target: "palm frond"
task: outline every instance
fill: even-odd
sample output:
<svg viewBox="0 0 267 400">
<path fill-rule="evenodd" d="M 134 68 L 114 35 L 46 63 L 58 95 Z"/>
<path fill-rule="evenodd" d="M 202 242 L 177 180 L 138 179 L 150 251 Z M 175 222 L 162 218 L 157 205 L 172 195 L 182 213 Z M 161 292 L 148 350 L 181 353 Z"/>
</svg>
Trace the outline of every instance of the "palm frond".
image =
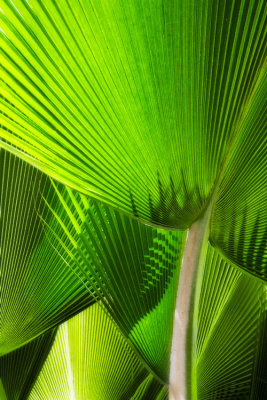
<svg viewBox="0 0 267 400">
<path fill-rule="evenodd" d="M 167 399 L 167 388 L 156 380 L 143 366 L 100 304 L 94 304 L 59 327 L 53 346 L 40 374 L 35 383 L 28 400 L 69 399 L 77 398 L 81 400 L 110 400 L 149 399 L 154 400 Z"/>
<path fill-rule="evenodd" d="M 267 293 L 265 285 L 239 271 L 230 264 L 213 248 L 209 246 L 203 274 L 203 281 L 198 283 L 201 287 L 196 310 L 195 348 L 193 370 L 196 398 L 200 400 L 216 399 L 255 399 L 252 395 L 254 383 L 258 384 L 262 374 L 261 363 L 266 363 L 266 352 L 263 354 L 264 344 L 260 338 L 266 333 L 266 325 L 264 321 L 266 317 Z"/>
<path fill-rule="evenodd" d="M 267 297 L 266 295 L 262 300 L 262 309 L 266 311 L 262 313 L 261 318 L 259 322 L 262 326 L 261 332 L 259 332 L 257 339 L 259 346 L 258 350 L 255 356 L 255 361 L 256 361 L 254 369 L 254 374 L 250 396 L 250 400 L 259 400 L 264 399 L 267 395 L 267 383 L 266 379 L 267 373 L 267 313 L 266 309 Z"/>
<path fill-rule="evenodd" d="M 44 218 L 47 207 L 43 200 L 42 196 L 46 196 L 53 205 L 57 198 L 53 195 L 54 190 L 49 179 L 39 171 L 13 155 L 0 149 L 0 180 L 1 184 L 0 199 L 1 214 L 0 221 L 1 264 L 0 270 L 1 282 L 0 354 L 4 354 L 15 349 L 49 329 L 63 322 L 95 301 L 95 296 L 90 296 L 89 289 L 75 266 L 70 267 L 56 250 L 53 244 L 54 236 L 45 233 L 40 215 Z"/>
<path fill-rule="evenodd" d="M 54 184 L 55 192 L 58 198 L 54 208 L 46 200 L 47 208 L 51 212 L 54 222 L 47 224 L 47 231 L 54 235 L 54 243 L 59 254 L 71 265 L 75 263 L 79 270 L 113 318 L 125 336 L 134 346 L 137 351 L 152 369 L 157 374 L 166 382 L 169 374 L 169 362 L 174 310 L 178 285 L 182 251 L 186 233 L 156 229 L 133 220 L 76 192 L 62 186 Z"/>
<path fill-rule="evenodd" d="M 27 399 L 48 355 L 54 340 L 56 332 L 56 327 L 48 332 L 40 336 L 26 345 L 10 353 L 0 357 L 0 387 L 2 381 L 2 394 L 0 389 L 1 400 L 23 400 Z"/>
<path fill-rule="evenodd" d="M 243 118 L 239 128 L 240 134 L 236 141 L 235 146 L 226 166 L 225 172 L 219 188 L 211 224 L 211 242 L 220 248 L 224 255 L 241 267 L 261 279 L 267 281 L 267 205 L 266 142 L 266 135 L 267 125 L 266 121 L 267 109 L 266 97 L 267 87 L 267 70 L 259 78 L 257 85 L 251 96 L 251 101 L 243 112 Z"/>
<path fill-rule="evenodd" d="M 190 257 L 184 249 L 194 249 L 187 288 L 179 288 L 177 302 L 181 291 L 187 291 L 189 322 L 185 328 L 184 375 L 190 399 L 258 399 L 265 394 L 266 348 L 266 284 L 267 277 L 266 214 L 266 60 L 267 12 L 264 0 L 169 0 L 103 1 L 3 0 L 0 11 L 1 57 L 3 61 L 1 88 L 1 131 L 0 146 L 19 157 L 1 151 L 1 308 L 0 353 L 13 350 L 97 300 L 105 308 L 95 305 L 61 327 L 53 348 L 31 394 L 32 399 L 43 398 L 47 387 L 50 397 L 57 396 L 60 390 L 67 399 L 73 396 L 88 397 L 86 377 L 91 381 L 90 394 L 93 398 L 158 399 L 167 398 L 166 388 L 158 382 L 168 380 L 173 317 L 181 264 L 181 282 L 186 274 Z M 115 380 L 101 375 L 99 359 L 87 357 L 88 348 L 86 327 L 94 333 L 90 338 L 95 357 L 102 352 L 105 369 L 114 366 Z M 51 369 L 53 364 L 58 378 L 54 387 Z M 89 359 L 98 372 L 84 368 Z M 184 247 L 187 227 L 191 246 Z M 81 334 L 81 340 L 74 341 L 75 334 Z M 0 379 L 0 393 L 5 391 Z M 124 360 L 120 370 L 119 360 Z M 107 318 L 106 311 L 114 321 Z"/>
<path fill-rule="evenodd" d="M 2 92 L 2 123 L 5 128 L 0 135 L 9 142 L 2 145 L 40 168 L 53 177 L 122 211 L 145 221 L 183 229 L 189 227 L 205 209 L 214 189 L 222 177 L 221 173 L 236 141 L 243 140 L 243 122 L 264 69 L 266 8 L 264 0 L 225 0 L 221 2 L 192 0 L 170 1 L 152 0 L 148 2 L 138 0 L 126 4 L 120 0 L 83 2 L 67 2 L 39 1 L 4 0 L 1 9 L 1 42 L 4 60 Z"/>
</svg>

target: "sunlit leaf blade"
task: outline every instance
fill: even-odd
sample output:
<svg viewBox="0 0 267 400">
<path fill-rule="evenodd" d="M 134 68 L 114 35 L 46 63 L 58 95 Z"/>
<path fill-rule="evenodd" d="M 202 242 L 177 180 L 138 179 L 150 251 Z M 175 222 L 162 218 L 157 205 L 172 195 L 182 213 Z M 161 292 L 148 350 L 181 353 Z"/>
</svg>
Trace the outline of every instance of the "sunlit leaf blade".
<svg viewBox="0 0 267 400">
<path fill-rule="evenodd" d="M 225 260 L 221 256 L 215 249 L 209 246 L 203 276 L 203 281 L 199 284 L 201 288 L 199 299 L 197 303 L 196 328 L 195 336 L 196 342 L 193 371 L 195 378 L 195 392 L 200 400 L 217 399 L 254 399 L 251 395 L 254 383 L 260 379 L 261 369 L 258 358 L 261 353 L 261 362 L 266 363 L 267 354 L 262 352 L 264 344 L 260 337 L 266 334 L 266 325 L 263 318 L 266 314 L 266 305 L 267 293 L 265 285 L 239 271 Z"/>
<path fill-rule="evenodd" d="M 4 356 L 0 357 L 0 382 L 2 382 L 3 393 L 0 398 L 4 400 L 26 400 L 31 391 L 33 385 L 39 374 L 53 343 L 57 329 L 53 329 L 19 349 Z"/>
<path fill-rule="evenodd" d="M 49 216 L 45 211 L 47 207 L 41 195 L 45 196 L 54 204 L 55 197 L 53 187 L 50 180 L 39 171 L 8 152 L 0 149 L 0 236 L 1 254 L 0 277 L 0 355 L 13 350 L 47 330 L 71 317 L 94 301 L 94 297 L 90 296 L 89 288 L 84 284 L 75 265 L 72 269 L 55 249 L 53 244 L 54 236 L 44 232 L 43 225 L 40 215 L 49 223 Z"/>
<path fill-rule="evenodd" d="M 126 338 L 130 340 L 145 361 L 164 381 L 168 381 L 170 352 L 174 312 L 184 240 L 187 233 L 162 230 L 152 228 L 85 197 L 74 191 L 61 185 L 54 186 L 60 202 L 55 202 L 55 208 L 46 203 L 58 226 L 54 241 L 58 253 L 71 265 L 75 262 L 88 283 L 93 289 L 115 321 Z M 47 226 L 47 231 L 52 233 L 51 227 Z"/>
<path fill-rule="evenodd" d="M 69 400 L 73 399 L 86 400 L 108 400 L 112 399 L 125 400 L 134 399 L 138 400 L 149 399 L 154 400 L 167 399 L 167 388 L 157 381 L 144 367 L 118 330 L 114 323 L 99 304 L 95 304 L 65 323 L 59 327 L 53 346 L 41 372 L 30 395 L 29 400 L 41 400 L 60 399 Z"/>
<path fill-rule="evenodd" d="M 158 0 L 126 2 L 122 0 L 81 2 L 77 1 L 42 1 L 2 0 L 1 13 L 3 72 L 3 124 L 12 134 L 5 130 L 1 134 L 12 147 L 17 146 L 25 153 L 18 154 L 56 178 L 122 211 L 146 221 L 182 229 L 189 226 L 201 213 L 206 206 L 233 143 L 238 136 L 240 124 L 264 66 L 265 24 L 266 13 L 264 0 L 224 0 L 219 2 L 199 0 L 162 1 Z"/>
<path fill-rule="evenodd" d="M 251 96 L 251 101 L 243 112 L 243 117 L 239 129 L 240 133 L 232 153 L 226 165 L 224 176 L 220 185 L 211 226 L 211 241 L 222 250 L 225 255 L 241 267 L 260 278 L 267 280 L 267 176 L 266 169 L 267 161 L 266 142 L 267 123 L 266 119 L 267 111 L 266 95 L 267 91 L 267 70 L 259 78 L 257 86 Z"/>
</svg>

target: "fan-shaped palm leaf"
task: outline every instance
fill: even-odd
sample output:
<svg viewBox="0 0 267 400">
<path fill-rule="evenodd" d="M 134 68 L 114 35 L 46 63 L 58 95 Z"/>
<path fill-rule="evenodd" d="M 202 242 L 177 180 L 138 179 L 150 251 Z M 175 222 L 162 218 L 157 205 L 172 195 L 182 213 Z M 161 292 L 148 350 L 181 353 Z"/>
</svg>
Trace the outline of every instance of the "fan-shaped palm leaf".
<svg viewBox="0 0 267 400">
<path fill-rule="evenodd" d="M 44 217 L 47 207 L 42 198 L 42 193 L 54 204 L 54 190 L 49 179 L 39 171 L 6 151 L 0 149 L 0 181 L 1 185 L 0 196 L 0 233 L 1 259 L 0 274 L 1 278 L 0 327 L 0 354 L 4 354 L 17 348 L 52 327 L 58 325 L 96 300 L 89 293 L 77 269 L 68 267 L 63 258 L 56 251 L 53 246 L 54 237 L 50 233 L 45 234 L 40 214 Z"/>
<path fill-rule="evenodd" d="M 121 1 L 59 2 L 30 0 L 31 2 L 3 0 L 1 19 L 4 64 L 3 75 L 3 125 L 13 132 L 3 131 L 2 136 L 10 143 L 4 145 L 60 180 L 127 213 L 151 222 L 182 228 L 188 227 L 203 212 L 215 189 L 222 182 L 222 172 L 227 168 L 229 156 L 235 152 L 235 144 L 246 140 L 244 125 L 252 113 L 251 104 L 263 101 L 263 97 L 256 94 L 264 79 L 265 31 L 266 11 L 264 1 L 241 1 L 205 2 L 192 0 L 163 2 L 157 0 L 146 2 L 139 0 L 127 3 Z M 261 155 L 263 150 L 259 145 L 262 139 L 261 124 L 253 122 L 255 141 L 247 142 L 250 152 L 255 150 L 255 142 Z M 27 153 L 14 149 L 14 144 Z"/>
<path fill-rule="evenodd" d="M 4 0 L 1 8 L 2 44 L 4 61 L 2 91 L 2 146 L 71 187 L 129 215 L 149 223 L 188 231 L 180 276 L 174 327 L 170 381 L 172 392 L 177 397 L 210 395 L 201 387 L 205 377 L 193 369 L 205 365 L 214 348 L 218 346 L 218 356 L 224 352 L 224 346 L 210 345 L 218 339 L 203 339 L 204 353 L 199 360 L 194 358 L 197 344 L 194 332 L 202 280 L 212 257 L 222 257 L 229 265 L 248 272 L 263 281 L 267 280 L 266 231 L 266 154 L 265 150 L 266 112 L 266 8 L 263 0 L 183 1 L 111 1 L 69 2 Z M 58 252 L 72 268 L 77 268 L 113 316 L 122 331 L 150 366 L 165 379 L 168 369 L 159 345 L 168 343 L 169 332 L 160 342 L 154 328 L 162 316 L 170 328 L 180 264 L 174 265 L 176 250 L 182 251 L 183 233 L 161 233 L 131 220 L 95 203 L 69 189 L 56 189 L 55 203 L 44 193 L 45 202 L 52 216 L 41 216 Z M 205 313 L 205 324 L 220 338 L 231 336 L 234 361 L 243 368 L 243 354 L 250 360 L 251 353 L 235 353 L 248 333 L 255 338 L 256 324 L 251 325 L 247 307 L 259 322 L 265 312 L 257 303 L 263 285 L 246 277 L 220 287 L 224 274 L 214 260 L 214 278 L 219 296 L 225 292 L 225 311 L 217 310 L 216 321 L 221 324 L 221 337 L 213 326 L 213 316 Z M 244 309 L 238 330 L 226 328 L 227 298 Z M 215 396 L 226 396 L 224 389 L 216 389 L 218 381 L 214 382 Z M 225 363 L 222 374 L 237 376 Z M 238 290 L 245 296 L 238 300 Z M 149 252 L 148 263 L 142 261 Z M 251 365 L 243 369 L 249 373 Z"/>
<path fill-rule="evenodd" d="M 88 199 L 84 196 L 60 185 L 54 185 L 59 200 L 54 209 L 46 202 L 52 214 L 49 224 L 46 224 L 48 231 L 55 236 L 54 243 L 56 250 L 70 266 L 75 263 L 78 269 L 103 303 L 124 334 L 132 343 L 148 364 L 164 381 L 168 382 L 170 352 L 172 332 L 172 325 L 180 268 L 185 233 L 157 229 L 144 225 L 98 203 Z"/>
<path fill-rule="evenodd" d="M 56 330 L 55 328 L 40 336 L 26 345 L 4 356 L 0 357 L 0 396 L 1 400 L 23 400 L 27 399 L 36 380 L 41 370 L 55 338 Z"/>
<path fill-rule="evenodd" d="M 57 250 L 67 260 L 76 261 L 78 267 L 93 287 L 106 308 L 114 318 L 123 333 L 132 343 L 152 369 L 166 381 L 168 370 L 170 354 L 167 350 L 171 335 L 167 330 L 171 325 L 177 282 L 179 278 L 176 243 L 180 242 L 179 250 L 183 251 L 183 232 L 161 231 L 148 227 L 88 199 L 69 189 L 59 191 L 55 184 L 55 189 L 61 202 L 56 203 L 61 215 L 47 203 L 59 226 L 57 238 L 58 243 Z M 256 366 L 256 355 L 261 351 L 262 345 L 257 339 L 264 333 L 263 316 L 266 312 L 266 286 L 258 280 L 243 273 L 217 250 L 208 243 L 207 222 L 205 221 L 189 230 L 186 246 L 191 246 L 193 233 L 194 248 L 186 247 L 183 256 L 184 271 L 181 277 L 187 277 L 190 266 L 187 261 L 188 248 L 191 253 L 191 263 L 196 263 L 200 271 L 196 277 L 192 294 L 195 313 L 190 312 L 185 340 L 189 373 L 187 388 L 189 398 L 222 398 L 228 390 L 230 396 L 249 394 L 257 377 Z M 179 290 L 187 291 L 186 285 L 180 282 Z M 149 258 L 145 250 L 150 240 Z M 76 227 L 72 234 L 68 230 L 68 226 Z M 198 256 L 194 262 L 194 252 L 198 251 Z M 178 336 L 174 335 L 174 341 L 179 340 L 180 330 Z M 226 357 L 221 365 L 220 357 Z M 201 233 L 203 242 L 198 243 Z M 139 243 L 143 247 L 140 254 Z M 209 368 L 210 376 L 206 375 Z M 183 319 L 178 315 L 178 320 Z"/>
<path fill-rule="evenodd" d="M 105 400 L 152 399 L 162 400 L 167 398 L 167 388 L 145 369 L 140 361 L 121 335 L 116 327 L 101 306 L 95 304 L 59 327 L 54 344 L 28 399 L 33 400 L 55 400 L 59 399 L 66 400 L 72 399 L 87 400 Z"/>
<path fill-rule="evenodd" d="M 194 352 L 192 370 L 193 384 L 191 385 L 193 397 L 200 400 L 216 399 L 256 399 L 265 383 L 260 383 L 262 375 L 262 363 L 266 363 L 266 354 L 260 359 L 264 346 L 261 339 L 266 333 L 266 324 L 263 320 L 266 318 L 267 294 L 266 286 L 232 267 L 216 250 L 209 246 L 205 263 L 203 279 L 199 284 L 200 288 L 194 333 Z"/>
</svg>

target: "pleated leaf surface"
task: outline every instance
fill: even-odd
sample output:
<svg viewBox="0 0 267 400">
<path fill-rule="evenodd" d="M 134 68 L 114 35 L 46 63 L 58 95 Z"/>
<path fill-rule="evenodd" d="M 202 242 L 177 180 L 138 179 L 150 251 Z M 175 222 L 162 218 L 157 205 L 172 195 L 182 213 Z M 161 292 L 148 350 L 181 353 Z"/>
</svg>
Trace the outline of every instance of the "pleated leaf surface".
<svg viewBox="0 0 267 400">
<path fill-rule="evenodd" d="M 266 335 L 266 305 L 267 293 L 266 286 L 259 281 L 239 271 L 223 258 L 213 247 L 209 246 L 206 258 L 202 282 L 197 283 L 201 286 L 199 298 L 197 302 L 195 326 L 195 345 L 193 369 L 195 397 L 200 400 L 217 399 L 234 399 L 251 400 L 258 397 L 257 393 L 264 392 L 267 386 L 266 375 L 263 379 L 264 367 L 267 360 L 266 347 L 263 339 Z"/>
<path fill-rule="evenodd" d="M 218 196 L 213 200 L 215 204 L 211 221 L 211 242 L 221 250 L 223 254 L 240 267 L 266 282 L 267 278 L 267 173 L 266 169 L 267 163 L 266 141 L 267 123 L 267 104 L 266 100 L 267 88 L 267 73 L 266 68 L 251 96 L 251 101 L 245 110 L 239 129 L 242 134 L 236 140 L 235 145 L 224 170 L 223 177 L 218 189 Z"/>
<path fill-rule="evenodd" d="M 4 356 L 0 357 L 0 386 L 2 383 L 2 393 L 0 392 L 1 400 L 25 400 L 27 399 L 48 355 L 54 340 L 56 332 L 55 328 L 40 336 L 24 346 Z"/>
<path fill-rule="evenodd" d="M 145 399 L 156 400 L 167 400 L 167 388 L 163 385 L 145 368 L 127 343 L 101 305 L 94 304 L 59 327 L 53 346 L 28 399 L 33 400 L 55 400 L 59 399 L 66 400 L 108 400 L 112 399 L 117 400 L 141 400 Z"/>
<path fill-rule="evenodd" d="M 84 2 L 21 0 L 3 0 L 1 8 L 1 38 L 3 64 L 2 103 L 2 137 L 9 142 L 2 144 L 59 180 L 126 213 L 152 223 L 185 229 L 201 215 L 219 182 L 237 141 L 242 142 L 246 136 L 244 121 L 263 76 L 266 52 L 265 39 L 266 8 L 264 0 L 224 0 L 220 2 L 199 0 L 158 0 L 125 2 L 121 0 Z M 252 125 L 255 130 L 255 144 L 261 137 L 257 123 Z"/>
<path fill-rule="evenodd" d="M 53 197 L 54 189 L 49 179 L 41 172 L 8 152 L 0 150 L 0 205 L 1 209 L 0 228 L 1 261 L 0 268 L 0 354 L 4 354 L 15 349 L 52 327 L 63 322 L 95 301 L 95 297 L 90 296 L 90 292 L 77 271 L 69 266 L 55 249 L 53 245 L 54 236 L 44 232 L 43 225 L 40 215 L 45 219 L 45 211 L 47 207 L 42 196 L 46 195 L 53 205 L 54 203 Z"/>
<path fill-rule="evenodd" d="M 48 209 L 52 214 L 57 224 L 57 231 L 52 231 L 48 225 L 46 230 L 55 236 L 54 243 L 58 242 L 56 248 L 58 252 L 70 266 L 75 262 L 84 277 L 112 316 L 124 335 L 133 345 L 146 362 L 164 381 L 168 381 L 170 352 L 173 324 L 173 315 L 175 307 L 181 262 L 181 258 L 186 232 L 176 232 L 152 228 L 85 197 L 68 188 L 60 189 L 62 185 L 53 185 L 61 203 L 55 202 L 56 208 L 51 207 L 47 201 Z"/>
<path fill-rule="evenodd" d="M 202 282 L 198 282 L 200 294 L 196 320 L 193 393 L 201 399 L 252 399 L 263 395 L 266 364 L 264 345 L 266 312 L 266 286 L 242 273 L 240 268 L 262 280 L 267 280 L 266 233 L 266 17 L 267 13 L 264 0 L 180 0 L 162 1 L 158 0 L 125 2 L 121 0 L 80 2 L 76 1 L 3 0 L 1 8 L 1 37 L 3 64 L 2 101 L 2 146 L 70 187 L 64 188 L 54 183 L 55 203 L 44 193 L 44 201 L 48 207 L 41 217 L 55 249 L 70 269 L 76 271 L 94 297 L 101 298 L 105 308 L 112 316 L 123 335 L 152 370 L 166 382 L 168 374 L 169 351 L 173 314 L 183 248 L 184 234 L 153 229 L 118 214 L 116 209 L 147 223 L 184 230 L 200 217 L 212 200 L 210 243 Z M 150 394 L 149 375 L 136 390 L 133 399 Z M 73 188 L 109 205 L 110 209 L 72 191 Z M 72 390 L 71 386 L 66 393 L 67 399 Z"/>
</svg>

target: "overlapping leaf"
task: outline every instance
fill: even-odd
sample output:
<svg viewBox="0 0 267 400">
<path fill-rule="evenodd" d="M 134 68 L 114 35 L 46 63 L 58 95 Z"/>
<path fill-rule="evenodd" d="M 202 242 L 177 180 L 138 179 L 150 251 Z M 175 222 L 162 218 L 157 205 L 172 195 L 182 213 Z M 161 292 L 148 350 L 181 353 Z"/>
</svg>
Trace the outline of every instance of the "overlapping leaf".
<svg viewBox="0 0 267 400">
<path fill-rule="evenodd" d="M 41 195 L 46 195 L 53 205 L 53 187 L 49 179 L 39 171 L 11 154 L 1 150 L 0 155 L 0 205 L 1 209 L 0 228 L 1 261 L 0 270 L 0 355 L 15 349 L 48 329 L 64 321 L 96 300 L 90 294 L 89 288 L 83 284 L 83 279 L 79 275 L 78 270 L 66 264 L 64 259 L 56 251 L 53 246 L 53 236 L 48 233 L 45 235 L 39 212 L 44 219 L 46 206 Z"/>
<path fill-rule="evenodd" d="M 125 400 L 146 400 L 167 400 L 167 388 L 157 381 L 155 377 L 145 369 L 107 314 L 99 304 L 95 304 L 59 327 L 54 344 L 30 395 L 28 400 L 55 400 L 59 399 L 66 400 L 74 399 L 85 400 Z"/>
<path fill-rule="evenodd" d="M 4 356 L 0 357 L 0 387 L 2 384 L 2 392 L 0 391 L 0 396 L 1 400 L 23 400 L 27 399 L 44 363 L 53 343 L 56 332 L 55 328 L 40 336 L 23 347 Z"/>
<path fill-rule="evenodd" d="M 198 301 L 195 325 L 195 347 L 193 369 L 192 373 L 194 398 L 202 400 L 215 399 L 246 399 L 251 400 L 256 398 L 266 389 L 266 382 L 261 382 L 264 364 L 266 366 L 267 358 L 263 338 L 266 334 L 266 305 L 267 293 L 265 285 L 239 271 L 221 257 L 216 250 L 209 246 L 203 276 L 203 281 L 198 283 L 201 289 Z"/>
<path fill-rule="evenodd" d="M 262 326 L 261 333 L 260 331 L 257 340 L 259 344 L 259 351 L 255 354 L 256 364 L 254 370 L 254 374 L 251 391 L 250 400 L 259 400 L 264 399 L 267 395 L 267 384 L 266 380 L 267 372 L 267 313 L 266 309 L 267 297 L 266 295 L 262 300 L 262 308 L 266 311 L 262 313 L 261 318 L 259 322 Z"/>
<path fill-rule="evenodd" d="M 174 232 L 157 229 L 147 226 L 99 204 L 68 188 L 54 185 L 59 200 L 53 209 L 47 201 L 48 208 L 55 219 L 52 225 L 56 227 L 54 243 L 59 254 L 71 265 L 75 263 L 98 297 L 102 299 L 104 305 L 116 322 L 125 336 L 129 339 L 148 364 L 164 381 L 168 380 L 170 352 L 174 311 L 178 285 L 182 251 L 185 238 L 185 232 Z M 51 226 L 47 225 L 47 231 L 53 233 Z"/>
<path fill-rule="evenodd" d="M 267 361 L 259 355 L 265 335 L 266 299 L 264 287 L 232 268 L 233 263 L 263 280 L 267 280 L 266 247 L 266 153 L 265 149 L 266 115 L 266 10 L 264 1 L 237 0 L 209 1 L 187 0 L 165 2 L 160 0 L 125 2 L 121 0 L 87 2 L 3 0 L 1 10 L 3 72 L 1 109 L 3 128 L 1 145 L 73 188 L 143 221 L 180 229 L 188 228 L 204 211 L 209 202 L 213 202 L 210 242 L 222 252 L 209 248 L 199 303 L 194 365 L 196 381 L 192 383 L 192 391 L 201 398 L 259 398 L 265 390 L 259 383 Z M 90 286 L 88 290 L 101 299 L 124 335 L 153 370 L 166 381 L 168 374 L 169 349 L 174 306 L 184 234 L 157 230 L 137 223 L 66 188 L 54 185 L 57 194 L 51 197 L 43 190 L 47 207 L 39 211 L 47 228 L 47 236 L 54 246 L 46 254 L 53 251 Z M 148 375 L 132 397 L 150 396 L 150 379 Z M 20 297 L 12 296 L 16 301 L 10 309 L 17 310 Z M 67 386 L 66 396 L 72 395 L 72 387 Z"/>
<path fill-rule="evenodd" d="M 225 0 L 221 2 L 192 0 L 166 1 L 157 0 L 126 2 L 120 0 L 83 2 L 22 0 L 4 0 L 1 9 L 2 43 L 4 63 L 2 92 L 3 125 L 13 133 L 3 130 L 2 135 L 9 143 L 3 145 L 16 152 L 15 145 L 24 152 L 18 154 L 56 178 L 127 213 L 147 221 L 182 229 L 189 226 L 205 208 L 237 139 L 241 141 L 246 132 L 240 128 L 264 69 L 266 11 L 264 1 L 236 0 Z M 255 130 L 256 144 L 259 133 Z"/>
<path fill-rule="evenodd" d="M 243 112 L 243 118 L 239 128 L 242 134 L 236 141 L 231 155 L 225 169 L 223 178 L 219 188 L 211 224 L 211 242 L 219 247 L 225 255 L 241 267 L 263 280 L 267 281 L 267 244 L 267 175 L 266 171 L 267 159 L 266 154 L 267 110 L 266 96 L 267 90 L 267 70 L 259 79 L 257 86 L 251 97 L 251 102 Z"/>
</svg>

